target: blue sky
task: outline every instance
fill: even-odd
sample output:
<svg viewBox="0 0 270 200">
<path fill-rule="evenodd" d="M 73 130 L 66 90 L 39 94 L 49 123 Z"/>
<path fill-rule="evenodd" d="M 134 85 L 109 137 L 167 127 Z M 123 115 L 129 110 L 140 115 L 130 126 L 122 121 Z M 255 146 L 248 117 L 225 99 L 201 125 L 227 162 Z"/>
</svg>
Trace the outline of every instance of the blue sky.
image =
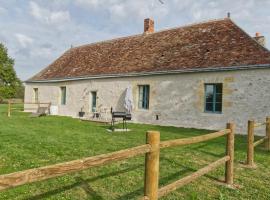
<svg viewBox="0 0 270 200">
<path fill-rule="evenodd" d="M 25 80 L 38 72 L 52 62 L 72 45 L 76 46 L 102 40 L 105 40 L 128 35 L 138 34 L 143 32 L 143 19 L 149 17 L 153 18 L 155 22 L 155 29 L 160 30 L 172 27 L 176 27 L 196 22 L 214 19 L 225 18 L 227 12 L 231 12 L 231 18 L 248 33 L 253 36 L 255 32 L 259 32 L 270 40 L 270 0 L 172 0 L 162 0 L 163 4 L 158 0 L 45 0 L 34 0 L 30 1 L 24 0 L 0 0 L 0 42 L 4 43 L 9 50 L 9 54 L 15 59 L 15 68 L 19 77 L 23 80 Z M 267 48 L 270 44 L 267 41 Z"/>
</svg>

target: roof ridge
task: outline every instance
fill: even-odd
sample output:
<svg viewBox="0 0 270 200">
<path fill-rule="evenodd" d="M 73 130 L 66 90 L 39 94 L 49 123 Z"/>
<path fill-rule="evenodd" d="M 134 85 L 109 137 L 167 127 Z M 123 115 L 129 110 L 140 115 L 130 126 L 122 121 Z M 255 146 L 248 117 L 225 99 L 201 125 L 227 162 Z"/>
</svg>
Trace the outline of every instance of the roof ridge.
<svg viewBox="0 0 270 200">
<path fill-rule="evenodd" d="M 221 18 L 217 19 L 205 20 L 200 22 L 196 22 L 188 24 L 181 26 L 175 26 L 177 27 L 163 29 L 159 31 L 154 32 L 150 34 L 149 35 L 157 33 L 165 32 L 168 31 L 180 29 L 194 26 L 199 25 L 205 24 L 213 22 L 223 21 L 226 20 L 230 20 L 230 18 Z"/>
<path fill-rule="evenodd" d="M 115 38 L 106 40 L 99 41 L 91 43 L 85 44 L 78 46 L 70 48 L 71 49 L 76 49 L 84 47 L 89 46 L 106 43 L 113 42 L 118 40 L 122 40 L 126 39 L 131 38 L 142 36 L 148 36 L 163 32 L 175 30 L 179 29 L 186 28 L 198 25 L 205 24 L 213 22 L 223 21 L 226 20 L 230 20 L 230 18 L 229 18 L 225 17 L 227 18 L 223 18 L 207 20 L 199 22 L 196 22 L 188 24 L 181 26 L 174 27 L 172 28 L 168 28 L 157 31 L 156 31 L 152 33 L 147 34 L 147 35 L 143 33 L 132 35 Z"/>
</svg>

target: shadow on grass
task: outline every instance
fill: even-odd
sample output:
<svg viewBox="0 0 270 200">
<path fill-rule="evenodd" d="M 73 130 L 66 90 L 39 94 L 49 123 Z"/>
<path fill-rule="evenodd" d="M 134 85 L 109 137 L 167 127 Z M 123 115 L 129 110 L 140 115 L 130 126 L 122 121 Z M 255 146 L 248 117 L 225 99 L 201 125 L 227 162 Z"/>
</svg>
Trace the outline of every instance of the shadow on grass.
<svg viewBox="0 0 270 200">
<path fill-rule="evenodd" d="M 198 151 L 196 152 L 201 152 L 201 153 L 215 157 L 220 158 L 224 156 L 225 156 L 226 148 L 225 144 L 224 146 L 224 152 L 222 153 L 218 153 L 220 154 L 216 153 L 210 152 L 210 150 L 207 151 L 203 149 L 210 146 L 214 144 L 209 144 L 203 143 L 205 144 L 198 145 L 200 146 L 192 147 L 190 149 Z M 220 143 L 216 143 L 219 145 L 220 145 Z"/>
<path fill-rule="evenodd" d="M 172 180 L 176 178 L 174 177 L 181 175 L 182 179 L 184 177 L 183 175 L 187 174 L 189 172 L 193 172 L 193 173 L 199 170 L 200 169 L 196 169 L 189 167 L 185 166 L 177 162 L 173 161 L 172 160 L 165 157 L 161 158 L 166 161 L 174 164 L 176 164 L 180 167 L 185 169 L 184 170 L 180 172 L 177 172 L 165 178 L 160 180 L 160 184 L 163 184 L 162 181 L 163 180 L 164 182 L 165 180 L 164 185 L 166 181 L 166 185 L 167 184 Z M 224 181 L 217 178 L 213 176 L 206 174 L 203 176 L 213 180 L 217 182 L 224 182 Z"/>
<path fill-rule="evenodd" d="M 161 186 L 169 183 L 170 182 L 175 179 L 175 177 L 179 176 L 179 174 L 187 174 L 185 173 L 190 172 L 190 169 L 188 168 L 186 168 L 182 170 L 175 173 L 171 174 L 170 175 L 159 179 L 159 183 Z M 143 194 L 144 188 L 142 187 L 130 193 L 128 193 L 116 199 L 119 200 L 134 199 L 138 199 L 138 198 L 143 196 Z"/>
<path fill-rule="evenodd" d="M 94 191 L 89 184 L 91 182 L 93 182 L 97 180 L 102 179 L 113 176 L 116 176 L 120 174 L 125 173 L 130 171 L 135 170 L 143 166 L 144 165 L 138 165 L 131 168 L 127 168 L 119 171 L 101 175 L 99 176 L 87 179 L 82 179 L 84 178 L 78 177 L 76 178 L 76 182 L 73 184 L 61 187 L 54 190 L 51 190 L 47 192 L 23 199 L 26 200 L 37 200 L 47 198 L 49 197 L 65 191 L 68 190 L 72 189 L 75 187 L 81 187 L 86 193 L 89 197 L 91 197 L 96 200 L 102 200 L 103 198 Z"/>
<path fill-rule="evenodd" d="M 128 168 L 115 172 L 105 174 L 95 177 L 87 179 L 82 179 L 84 178 L 78 177 L 76 179 L 76 183 L 58 188 L 41 194 L 36 195 L 32 197 L 24 199 L 25 200 L 36 200 L 43 199 L 74 188 L 77 187 L 81 187 L 85 192 L 88 196 L 96 200 L 103 200 L 104 198 L 100 195 L 91 187 L 89 183 L 94 182 L 94 181 L 114 176 L 135 170 L 143 166 L 144 165 L 136 165 L 136 166 Z M 168 176 L 160 178 L 159 182 L 160 186 L 166 185 L 170 183 L 179 179 L 180 178 L 176 178 L 180 176 L 182 177 L 188 173 L 197 171 L 198 170 L 190 167 L 184 166 L 183 165 L 165 157 L 160 158 L 166 161 L 167 162 L 176 164 L 183 169 L 172 174 Z M 140 197 L 143 196 L 143 192 L 144 188 L 142 187 L 134 191 L 126 194 L 117 198 L 117 200 L 135 199 Z M 205 177 L 207 177 L 215 181 L 222 182 L 221 180 L 220 180 L 215 177 L 209 175 L 205 175 Z"/>
<path fill-rule="evenodd" d="M 70 185 L 68 185 L 36 195 L 29 198 L 23 199 L 26 200 L 37 200 L 47 198 L 49 197 L 65 191 L 68 190 L 78 187 L 82 188 L 88 196 L 94 199 L 101 200 L 105 199 L 95 191 L 90 185 L 90 183 L 95 181 L 98 180 L 110 177 L 115 176 L 137 169 L 145 165 L 136 165 L 136 166 L 128 168 L 118 171 L 105 174 L 98 176 L 92 178 L 84 179 L 80 177 L 75 178 L 76 182 Z M 182 168 L 182 169 L 176 172 L 165 177 L 160 178 L 159 183 L 161 186 L 166 185 L 170 183 L 179 179 L 180 177 L 184 177 L 184 176 L 197 171 L 199 169 L 190 168 L 192 167 L 185 166 L 178 162 L 174 160 L 162 156 L 160 159 L 178 166 Z M 143 188 L 140 188 L 130 193 L 128 193 L 124 195 L 117 198 L 119 200 L 134 199 L 134 198 L 142 196 L 143 192 Z M 209 145 L 207 144 L 203 144 L 194 148 L 192 148 L 204 153 L 205 153 L 215 157 L 221 157 L 225 155 L 223 154 L 216 154 L 205 151 L 201 149 Z M 215 177 L 206 174 L 204 176 L 211 179 L 215 181 L 222 182 L 222 181 Z"/>
<path fill-rule="evenodd" d="M 160 187 L 167 185 L 177 180 L 180 180 L 177 177 L 181 176 L 181 178 L 185 177 L 182 175 L 190 174 L 190 172 L 195 172 L 198 170 L 179 164 L 177 164 L 183 168 L 182 170 L 169 175 L 170 176 L 163 177 L 159 179 L 159 183 Z M 116 199 L 119 200 L 134 199 L 138 199 L 138 198 L 143 196 L 143 192 L 144 188 L 140 188 L 130 193 L 124 195 Z M 225 182 L 224 181 L 212 176 L 208 175 L 204 175 L 204 176 L 213 180 L 214 181 L 221 183 Z M 169 162 L 173 162 L 175 165 L 175 162 L 170 160 L 171 159 L 163 158 L 161 159 L 165 160 Z"/>
<path fill-rule="evenodd" d="M 93 199 L 98 200 L 103 200 L 102 196 L 101 196 L 95 191 L 93 189 L 86 180 L 82 179 L 81 177 L 77 177 L 76 179 L 79 184 L 80 182 L 80 187 L 84 190 L 87 195 L 93 197 Z"/>
</svg>

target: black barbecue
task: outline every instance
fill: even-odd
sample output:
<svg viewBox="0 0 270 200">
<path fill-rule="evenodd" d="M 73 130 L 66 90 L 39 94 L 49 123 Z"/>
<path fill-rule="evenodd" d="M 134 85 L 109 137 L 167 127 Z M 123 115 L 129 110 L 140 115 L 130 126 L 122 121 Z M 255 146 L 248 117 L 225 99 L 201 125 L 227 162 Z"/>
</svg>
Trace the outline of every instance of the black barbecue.
<svg viewBox="0 0 270 200">
<path fill-rule="evenodd" d="M 126 129 L 127 131 L 127 125 L 126 121 L 131 120 L 132 118 L 132 117 L 130 113 L 122 112 L 118 112 L 114 111 L 116 112 L 111 112 L 112 114 L 111 129 L 113 132 L 115 128 L 114 129 L 115 122 L 116 120 L 114 119 L 118 118 L 122 118 L 123 122 L 123 129 Z"/>
</svg>

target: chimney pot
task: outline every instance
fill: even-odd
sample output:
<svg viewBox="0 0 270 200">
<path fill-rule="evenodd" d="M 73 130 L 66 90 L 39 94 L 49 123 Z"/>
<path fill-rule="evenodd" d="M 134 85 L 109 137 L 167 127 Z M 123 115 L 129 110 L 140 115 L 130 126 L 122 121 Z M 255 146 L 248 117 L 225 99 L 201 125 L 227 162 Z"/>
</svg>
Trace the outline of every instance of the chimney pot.
<svg viewBox="0 0 270 200">
<path fill-rule="evenodd" d="M 146 19 L 144 19 L 144 33 L 147 34 L 155 32 L 154 31 L 154 21 L 152 19 L 148 18 Z"/>
<path fill-rule="evenodd" d="M 263 36 L 258 32 L 257 31 L 254 38 L 260 45 L 265 46 L 266 42 L 265 37 Z"/>
</svg>

